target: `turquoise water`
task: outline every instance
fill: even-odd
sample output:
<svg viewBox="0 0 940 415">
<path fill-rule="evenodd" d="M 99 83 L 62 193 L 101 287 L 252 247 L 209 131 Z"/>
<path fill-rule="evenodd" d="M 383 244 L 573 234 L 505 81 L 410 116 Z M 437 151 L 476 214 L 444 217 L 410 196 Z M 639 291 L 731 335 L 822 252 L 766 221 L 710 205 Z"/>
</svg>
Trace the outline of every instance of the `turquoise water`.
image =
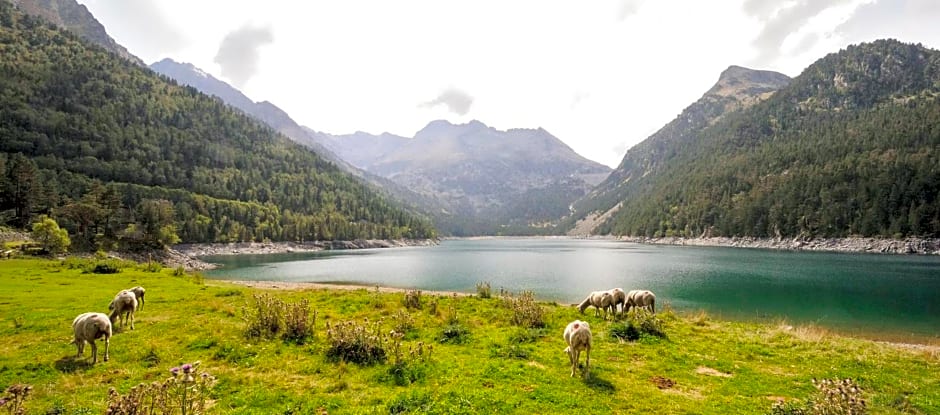
<svg viewBox="0 0 940 415">
<path fill-rule="evenodd" d="M 657 293 L 657 304 L 668 303 L 679 311 L 704 310 L 721 318 L 771 321 L 782 318 L 794 323 L 812 323 L 846 332 L 870 335 L 877 332 L 893 338 L 908 336 L 940 338 L 940 257 L 801 252 L 732 248 L 654 246 L 604 240 L 550 239 L 508 239 L 446 240 L 434 247 L 425 247 L 263 255 L 217 256 L 204 258 L 224 266 L 204 275 L 217 279 L 294 281 L 336 283 L 450 291 L 475 292 L 476 283 L 487 280 L 495 290 L 501 287 L 512 291 L 533 290 L 540 299 L 576 304 L 590 291 L 615 287 L 649 289 Z"/>
</svg>

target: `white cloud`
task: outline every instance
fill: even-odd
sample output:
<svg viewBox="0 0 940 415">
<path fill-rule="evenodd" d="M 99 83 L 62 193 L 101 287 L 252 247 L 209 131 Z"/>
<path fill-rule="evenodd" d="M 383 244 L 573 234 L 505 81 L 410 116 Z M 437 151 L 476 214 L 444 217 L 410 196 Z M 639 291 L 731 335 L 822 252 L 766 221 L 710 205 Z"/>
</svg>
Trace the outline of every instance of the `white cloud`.
<svg viewBox="0 0 940 415">
<path fill-rule="evenodd" d="M 274 38 L 270 28 L 259 28 L 248 26 L 244 26 L 224 36 L 214 60 L 220 66 L 222 75 L 233 82 L 237 86 L 241 87 L 256 74 L 259 65 L 260 55 L 259 51 L 260 47 L 273 42 Z"/>
<path fill-rule="evenodd" d="M 443 105 L 451 112 L 458 115 L 463 116 L 468 113 L 473 103 L 474 98 L 464 91 L 452 87 L 444 90 L 434 99 L 420 104 L 420 107 L 431 108 Z"/>
</svg>

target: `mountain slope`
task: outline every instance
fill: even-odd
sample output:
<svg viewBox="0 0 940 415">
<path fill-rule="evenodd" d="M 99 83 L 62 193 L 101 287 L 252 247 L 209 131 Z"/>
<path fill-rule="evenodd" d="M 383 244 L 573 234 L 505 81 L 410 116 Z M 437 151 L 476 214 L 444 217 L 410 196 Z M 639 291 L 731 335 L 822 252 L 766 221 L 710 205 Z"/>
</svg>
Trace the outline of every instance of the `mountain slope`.
<svg viewBox="0 0 940 415">
<path fill-rule="evenodd" d="M 0 150 L 8 167 L 2 185 L 22 187 L 14 175 L 31 167 L 33 192 L 4 193 L 0 201 L 0 213 L 10 208 L 21 224 L 29 223 L 29 216 L 43 213 L 80 212 L 79 202 L 103 184 L 120 194 L 120 201 L 130 222 L 152 213 L 139 205 L 149 199 L 169 199 L 176 214 L 175 220 L 184 241 L 290 240 L 425 237 L 435 234 L 427 222 L 409 214 L 314 153 L 227 106 L 188 87 L 182 87 L 96 47 L 91 48 L 71 33 L 52 28 L 0 1 L 0 99 Z M 78 216 L 59 218 L 78 227 Z"/>
<path fill-rule="evenodd" d="M 85 6 L 78 3 L 74 0 L 9 0 L 25 13 L 38 16 L 58 26 L 66 29 L 136 64 L 144 66 L 143 62 L 124 48 L 108 35 L 104 27 L 88 10 Z"/>
<path fill-rule="evenodd" d="M 857 235 L 891 237 L 940 235 L 940 111 L 940 51 L 890 40 L 883 40 L 850 47 L 820 59 L 765 101 L 728 115 L 697 133 L 695 139 L 644 177 L 635 175 L 637 155 L 628 153 L 619 177 L 636 181 L 622 199 L 623 207 L 599 230 L 616 234 L 641 235 L 800 237 Z"/>
<path fill-rule="evenodd" d="M 513 129 L 501 132 L 478 121 L 457 125 L 439 119 L 430 123 L 411 139 L 389 135 L 375 136 L 362 133 L 345 136 L 333 136 L 331 145 L 366 170 L 388 178 L 414 191 L 440 200 L 454 218 L 443 229 L 458 235 L 554 232 L 554 225 L 551 221 L 567 212 L 570 204 L 606 176 L 610 169 L 578 155 L 566 145 L 543 129 Z"/>
<path fill-rule="evenodd" d="M 628 150 L 621 163 L 606 179 L 586 196 L 573 204 L 573 211 L 566 219 L 564 226 L 573 228 L 568 234 L 583 235 L 594 233 L 595 228 L 621 208 L 621 202 L 648 183 L 647 176 L 661 171 L 673 159 L 697 141 L 699 132 L 722 119 L 726 114 L 749 107 L 769 97 L 777 90 L 790 82 L 790 78 L 785 75 L 770 71 L 753 70 L 737 66 L 731 66 L 722 72 L 717 83 L 698 100 L 686 108 L 671 122 L 642 142 Z"/>
</svg>

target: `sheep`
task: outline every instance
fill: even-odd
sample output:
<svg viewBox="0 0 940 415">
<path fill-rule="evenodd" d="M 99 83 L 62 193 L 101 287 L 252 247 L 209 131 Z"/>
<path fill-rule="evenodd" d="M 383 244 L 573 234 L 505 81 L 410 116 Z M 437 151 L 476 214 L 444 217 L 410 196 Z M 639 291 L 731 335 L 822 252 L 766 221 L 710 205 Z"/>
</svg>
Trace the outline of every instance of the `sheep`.
<svg viewBox="0 0 940 415">
<path fill-rule="evenodd" d="M 586 352 L 586 360 L 584 370 L 584 376 L 588 376 L 590 363 L 590 352 L 592 344 L 592 334 L 588 323 L 579 320 L 575 320 L 567 325 L 564 331 L 564 336 L 567 346 L 564 350 L 568 355 L 571 366 L 571 377 L 575 376 L 581 350 Z"/>
<path fill-rule="evenodd" d="M 599 311 L 604 310 L 604 318 L 606 321 L 608 310 L 613 302 L 613 297 L 609 291 L 595 291 L 590 293 L 586 299 L 578 306 L 579 310 L 583 315 L 588 306 L 595 306 L 595 317 L 599 316 Z"/>
<path fill-rule="evenodd" d="M 141 286 L 136 286 L 125 291 L 133 292 L 138 302 L 138 306 L 137 311 L 142 310 L 144 305 L 144 301 L 145 289 Z"/>
<path fill-rule="evenodd" d="M 128 318 L 130 319 L 131 330 L 134 330 L 134 314 L 138 305 L 138 302 L 134 293 L 127 290 L 121 290 L 114 298 L 108 307 L 111 312 L 110 317 L 112 324 L 116 324 L 118 318 L 122 319 L 122 328 L 126 327 Z"/>
<path fill-rule="evenodd" d="M 83 353 L 85 342 L 90 343 L 92 351 L 93 364 L 97 363 L 97 350 L 96 339 L 103 337 L 105 346 L 104 357 L 104 361 L 109 361 L 109 341 L 112 334 L 112 324 L 110 319 L 104 313 L 89 312 L 78 315 L 74 320 L 72 325 L 74 334 L 74 339 L 72 343 L 76 345 L 77 349 L 77 357 L 81 357 Z"/>
<path fill-rule="evenodd" d="M 626 312 L 626 294 L 622 288 L 614 288 L 609 291 L 613 298 L 611 306 L 611 312 L 614 313 L 616 312 L 619 304 L 621 313 Z"/>
<path fill-rule="evenodd" d="M 632 290 L 627 294 L 626 303 L 627 310 L 633 307 L 637 307 L 648 308 L 653 313 L 655 313 L 655 295 L 653 292 L 646 290 Z"/>
</svg>

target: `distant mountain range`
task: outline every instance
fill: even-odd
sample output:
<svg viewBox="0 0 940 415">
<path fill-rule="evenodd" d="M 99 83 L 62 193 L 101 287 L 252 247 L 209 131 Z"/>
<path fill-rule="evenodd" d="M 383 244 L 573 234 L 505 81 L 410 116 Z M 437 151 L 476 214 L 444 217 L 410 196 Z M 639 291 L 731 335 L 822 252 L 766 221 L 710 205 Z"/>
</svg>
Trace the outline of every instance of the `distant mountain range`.
<svg viewBox="0 0 940 415">
<path fill-rule="evenodd" d="M 582 196 L 609 173 L 609 168 L 581 157 L 555 137 L 541 129 L 498 131 L 476 121 L 463 125 L 454 125 L 444 121 L 433 121 L 412 139 L 389 134 L 373 135 L 362 132 L 346 135 L 331 135 L 300 126 L 284 111 L 269 102 L 255 103 L 235 88 L 192 65 L 165 59 L 150 65 L 153 70 L 223 101 L 255 117 L 291 138 L 380 187 L 432 218 L 437 226 L 447 234 L 472 235 L 511 232 L 515 233 L 552 232 L 557 218 L 567 213 L 570 203 Z"/>
<path fill-rule="evenodd" d="M 905 44 L 892 39 L 852 46 L 822 58 L 791 80 L 779 74 L 733 67 L 723 73 L 717 85 L 665 127 L 627 152 L 621 164 L 600 186 L 575 204 L 575 213 L 564 222 L 576 234 L 592 233 L 643 236 L 754 236 L 759 237 L 940 236 L 940 52 L 919 45 Z"/>
</svg>

